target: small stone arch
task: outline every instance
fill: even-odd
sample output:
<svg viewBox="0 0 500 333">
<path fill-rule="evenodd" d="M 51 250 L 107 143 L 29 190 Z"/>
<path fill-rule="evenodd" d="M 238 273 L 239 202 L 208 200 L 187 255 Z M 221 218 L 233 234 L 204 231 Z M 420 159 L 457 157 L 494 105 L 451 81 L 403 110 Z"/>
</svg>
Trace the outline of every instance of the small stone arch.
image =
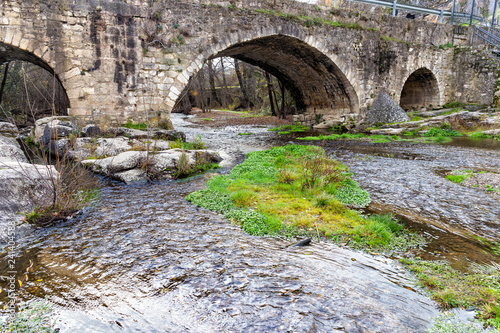
<svg viewBox="0 0 500 333">
<path fill-rule="evenodd" d="M 267 30 L 227 36 L 214 45 L 211 49 L 199 55 L 176 80 L 179 85 L 169 97 L 175 101 L 185 87 L 190 77 L 198 71 L 206 59 L 224 56 L 232 57 L 262 68 L 272 74 L 285 84 L 293 93 L 297 103 L 297 107 L 303 111 L 325 114 L 336 114 L 359 113 L 359 100 L 356 86 L 357 82 L 348 79 L 350 71 L 341 64 L 337 64 L 335 57 L 329 54 L 328 50 L 323 50 L 323 44 L 316 41 L 313 36 L 309 36 L 297 29 L 288 29 L 284 27 L 271 27 Z M 266 56 L 261 52 L 265 50 Z"/>
<path fill-rule="evenodd" d="M 414 71 L 406 80 L 401 91 L 400 100 L 400 106 L 406 111 L 424 108 L 430 108 L 438 106 L 440 103 L 440 96 L 439 85 L 436 76 L 427 68 L 423 67 Z"/>
<path fill-rule="evenodd" d="M 0 65 L 12 61 L 17 60 L 29 62 L 42 68 L 54 76 L 57 81 L 63 88 L 64 97 L 67 101 L 68 108 L 67 108 L 66 112 L 67 114 L 69 109 L 71 105 L 71 102 L 68 96 L 66 88 L 61 80 L 59 76 L 51 66 L 51 65 L 40 57 L 35 54 L 35 51 L 41 51 L 44 48 L 38 48 L 32 52 L 26 50 L 16 46 L 5 43 L 0 41 Z"/>
</svg>

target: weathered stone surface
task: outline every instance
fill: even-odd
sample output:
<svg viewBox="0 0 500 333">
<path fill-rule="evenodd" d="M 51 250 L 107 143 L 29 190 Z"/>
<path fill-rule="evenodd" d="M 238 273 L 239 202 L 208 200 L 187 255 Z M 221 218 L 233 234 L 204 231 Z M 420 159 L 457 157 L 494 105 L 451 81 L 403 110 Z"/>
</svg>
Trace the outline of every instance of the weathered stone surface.
<svg viewBox="0 0 500 333">
<path fill-rule="evenodd" d="M 6 122 L 0 122 L 0 135 L 7 136 L 15 136 L 18 132 L 17 128 L 14 124 Z"/>
<path fill-rule="evenodd" d="M 436 117 L 440 120 L 445 120 L 451 124 L 452 128 L 472 128 L 476 126 L 481 120 L 483 116 L 480 112 L 469 112 L 465 111 L 461 112 L 447 116 L 440 116 L 444 118 Z"/>
<path fill-rule="evenodd" d="M 71 134 L 75 134 L 77 131 L 77 127 L 73 123 L 69 121 L 58 120 L 54 120 L 47 123 L 45 126 L 43 134 L 41 141 L 42 145 L 46 146 L 53 140 L 57 140 L 61 138 L 66 138 Z"/>
<path fill-rule="evenodd" d="M 141 169 L 131 169 L 133 170 L 129 170 L 117 173 L 114 174 L 113 177 L 126 183 L 127 184 L 139 183 L 143 183 L 147 181 L 147 174 L 145 170 Z"/>
<path fill-rule="evenodd" d="M 386 129 L 375 129 L 370 131 L 370 133 L 374 134 L 387 135 L 398 135 L 405 131 L 407 131 L 410 129 L 406 128 L 388 128 Z"/>
<path fill-rule="evenodd" d="M 21 221 L 22 217 L 18 212 L 28 212 L 36 205 L 45 205 L 49 204 L 54 192 L 54 186 L 57 182 L 59 175 L 53 166 L 37 165 L 15 161 L 5 161 L 0 163 L 0 242 L 5 241 L 8 223 L 17 222 Z M 22 236 L 22 226 L 19 230 L 18 237 Z"/>
<path fill-rule="evenodd" d="M 500 129 L 491 129 L 493 130 L 488 130 L 481 132 L 488 135 L 499 135 L 500 133 Z"/>
<path fill-rule="evenodd" d="M 117 128 L 112 128 L 108 129 L 108 133 L 118 136 L 125 136 L 131 139 L 144 139 L 149 137 L 149 135 L 147 131 L 138 130 L 136 129 L 132 129 L 123 127 L 119 127 Z"/>
<path fill-rule="evenodd" d="M 144 163 L 145 163 L 147 154 L 146 152 L 138 151 L 127 151 L 114 156 L 101 159 L 93 160 L 92 166 L 93 170 L 98 171 L 101 173 L 111 176 L 116 173 L 127 170 L 138 168 Z"/>
<path fill-rule="evenodd" d="M 130 151 L 121 153 L 116 156 L 100 159 L 84 160 L 80 162 L 93 171 L 128 183 L 146 180 L 149 174 L 154 176 L 163 178 L 168 177 L 177 170 L 178 162 L 184 152 L 187 155 L 189 167 L 193 167 L 196 163 L 217 163 L 223 160 L 218 153 L 210 150 L 198 150 L 184 151 L 180 149 L 173 149 L 149 154 L 144 151 Z"/>
<path fill-rule="evenodd" d="M 55 120 L 66 121 L 70 121 L 70 117 L 66 116 L 54 116 L 52 117 L 48 117 L 39 119 L 35 121 L 34 133 L 35 139 L 38 142 L 42 140 L 42 137 L 44 133 L 46 125 L 51 122 Z"/>
<path fill-rule="evenodd" d="M 2 163 L 9 162 L 14 162 L 29 163 L 24 153 L 21 149 L 17 141 L 13 138 L 2 136 L 0 134 L 0 168 L 2 168 Z"/>
<path fill-rule="evenodd" d="M 97 125 L 93 124 L 88 124 L 81 129 L 80 133 L 82 137 L 98 137 L 102 135 L 102 131 L 101 130 Z"/>
<path fill-rule="evenodd" d="M 187 85 L 190 77 L 199 70 L 204 60 L 214 56 L 232 56 L 266 68 L 288 85 L 295 97 L 298 110 L 312 114 L 333 114 L 358 113 L 363 115 L 382 87 L 399 103 L 406 83 L 410 80 L 411 92 L 422 87 L 420 94 L 430 86 L 432 105 L 436 106 L 451 101 L 484 104 L 492 104 L 497 76 L 497 64 L 479 51 L 464 47 L 444 50 L 434 46 L 448 44 L 455 35 L 455 43 L 466 43 L 471 31 L 464 26 L 463 39 L 452 33 L 453 26 L 387 16 L 381 17 L 365 13 L 360 18 L 340 9 L 333 14 L 325 8 L 318 10 L 314 5 L 293 1 L 235 1 L 234 10 L 227 9 L 228 1 L 212 0 L 213 6 L 201 5 L 200 1 L 157 0 L 154 5 L 160 15 L 158 24 L 166 27 L 177 21 L 181 29 L 171 29 L 160 36 L 169 47 L 146 46 L 141 40 L 158 37 L 144 35 L 144 24 L 149 9 L 140 1 L 99 0 L 99 11 L 93 1 L 31 1 L 7 0 L 2 3 L 3 15 L 0 20 L 0 34 L 3 61 L 15 59 L 30 61 L 56 74 L 66 90 L 71 106 L 69 114 L 96 122 L 106 117 L 124 120 L 131 118 L 146 120 L 147 116 L 156 116 L 152 110 L 161 110 L 162 116 L 169 113 Z M 339 26 L 324 24 L 311 25 L 301 20 L 294 20 L 274 14 L 279 12 L 293 16 L 302 15 L 339 22 Z M 181 30 L 185 32 L 182 43 L 178 43 L 176 33 Z"/>
<path fill-rule="evenodd" d="M 394 101 L 387 93 L 381 92 L 375 100 L 370 110 L 368 111 L 364 120 L 365 123 L 382 123 L 399 122 L 408 121 L 409 118 L 405 111 L 398 105 Z"/>
<path fill-rule="evenodd" d="M 116 138 L 101 138 L 97 139 L 97 147 L 94 152 L 94 156 L 114 156 L 131 149 L 130 143 L 130 139 L 123 137 L 118 137 Z"/>
<path fill-rule="evenodd" d="M 158 139 L 162 139 L 171 141 L 175 141 L 180 140 L 185 142 L 186 140 L 186 136 L 184 132 L 182 132 L 174 130 L 165 130 L 159 129 L 161 130 L 154 130 L 153 135 L 154 138 Z"/>
</svg>

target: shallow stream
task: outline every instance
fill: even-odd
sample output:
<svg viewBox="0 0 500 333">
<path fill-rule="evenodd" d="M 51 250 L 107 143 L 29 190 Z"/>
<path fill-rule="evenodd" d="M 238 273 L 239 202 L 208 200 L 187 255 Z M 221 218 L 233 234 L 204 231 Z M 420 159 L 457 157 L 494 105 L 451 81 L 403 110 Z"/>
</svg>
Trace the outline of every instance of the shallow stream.
<svg viewBox="0 0 500 333">
<path fill-rule="evenodd" d="M 216 214 L 188 203 L 183 197 L 204 186 L 206 178 L 202 176 L 186 181 L 153 183 L 139 186 L 128 186 L 114 181 L 102 180 L 102 200 L 97 207 L 76 218 L 50 228 L 37 230 L 20 242 L 17 271 L 21 274 L 31 265 L 28 282 L 24 283 L 19 293 L 23 299 L 47 296 L 56 305 L 61 332 L 386 332 L 423 332 L 439 313 L 435 303 L 416 289 L 410 275 L 393 259 L 353 251 L 322 242 L 303 247 L 289 247 L 293 240 L 249 236 Z M 435 239 L 438 252 L 460 262 L 472 260 L 486 262 L 493 259 L 468 233 L 494 238 L 499 236 L 499 201 L 486 193 L 473 191 L 447 181 L 439 174 L 440 170 L 459 168 L 488 168 L 500 170 L 499 148 L 491 149 L 430 145 L 329 142 L 324 147 L 329 153 L 349 164 L 357 179 L 370 193 L 374 202 L 370 209 L 374 211 L 395 210 L 398 214 L 408 217 L 407 223 L 414 229 L 421 229 Z M 242 160 L 245 153 L 294 141 L 292 137 L 283 137 L 262 127 L 229 127 L 224 129 L 198 128 L 184 121 L 182 115 L 173 115 L 174 127 L 187 133 L 188 139 L 199 133 L 211 149 L 218 150 L 225 159 L 223 165 L 228 168 Z M 435 250 L 430 247 L 422 256 L 435 256 Z M 0 268 L 1 275 L 7 270 L 4 259 Z M 240 132 L 253 132 L 248 136 L 239 136 Z"/>
</svg>

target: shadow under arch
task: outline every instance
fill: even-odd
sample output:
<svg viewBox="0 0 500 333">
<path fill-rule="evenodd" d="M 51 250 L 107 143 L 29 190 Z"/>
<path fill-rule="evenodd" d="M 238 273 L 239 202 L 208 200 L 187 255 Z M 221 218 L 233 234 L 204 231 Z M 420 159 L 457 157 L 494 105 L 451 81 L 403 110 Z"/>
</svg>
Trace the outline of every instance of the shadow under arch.
<svg viewBox="0 0 500 333">
<path fill-rule="evenodd" d="M 439 89 L 438 82 L 434 74 L 428 69 L 423 67 L 414 71 L 407 79 L 401 91 L 400 106 L 405 110 L 411 110 L 432 107 L 439 105 Z"/>
<path fill-rule="evenodd" d="M 68 115 L 68 110 L 71 106 L 70 101 L 65 88 L 62 82 L 51 66 L 41 58 L 30 52 L 14 46 L 9 44 L 4 43 L 0 41 L 0 66 L 6 63 L 14 61 L 23 61 L 31 63 L 45 70 L 53 76 L 56 80 L 58 85 L 60 85 L 63 94 L 62 98 L 64 99 L 67 106 L 64 111 L 64 115 Z"/>
<path fill-rule="evenodd" d="M 276 34 L 257 38 L 234 44 L 219 52 L 210 56 L 209 60 L 220 57 L 231 57 L 261 68 L 279 79 L 291 93 L 294 98 L 299 112 L 312 112 L 326 114 L 343 114 L 359 112 L 359 101 L 355 90 L 345 75 L 331 59 L 319 50 L 298 38 L 284 35 Z"/>
</svg>

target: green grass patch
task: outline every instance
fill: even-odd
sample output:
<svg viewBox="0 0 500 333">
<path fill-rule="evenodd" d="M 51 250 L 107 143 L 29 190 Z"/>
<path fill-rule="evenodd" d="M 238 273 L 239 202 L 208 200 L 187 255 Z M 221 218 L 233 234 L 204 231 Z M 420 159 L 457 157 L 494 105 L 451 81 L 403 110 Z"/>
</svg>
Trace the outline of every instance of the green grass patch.
<svg viewBox="0 0 500 333">
<path fill-rule="evenodd" d="M 41 301 L 36 301 L 29 303 L 21 302 L 19 306 L 18 311 L 13 317 L 7 319 L 6 321 L 0 322 L 0 331 L 3 332 L 30 333 L 52 333 L 59 332 L 59 330 L 54 328 L 55 324 L 52 308 L 49 302 L 45 300 Z"/>
<path fill-rule="evenodd" d="M 392 215 L 366 216 L 352 208 L 366 207 L 370 201 L 369 194 L 365 191 L 352 179 L 347 167 L 340 162 L 328 158 L 322 148 L 313 146 L 289 145 L 282 147 L 276 147 L 269 150 L 249 153 L 247 159 L 241 164 L 233 168 L 228 175 L 218 175 L 207 181 L 207 188 L 190 194 L 186 199 L 202 207 L 224 214 L 228 219 L 241 226 L 247 233 L 255 235 L 275 235 L 308 233 L 321 235 L 337 242 L 349 242 L 352 247 L 365 249 L 393 251 L 423 245 L 424 239 L 405 230 L 402 226 Z"/>
<path fill-rule="evenodd" d="M 475 139 L 490 139 L 495 138 L 495 135 L 490 134 L 486 134 L 482 132 L 469 132 L 471 133 L 467 133 L 467 137 L 468 136 Z"/>
<path fill-rule="evenodd" d="M 342 134 L 336 134 L 313 136 L 309 136 L 301 138 L 296 138 L 299 140 L 304 140 L 317 141 L 328 140 L 332 141 L 345 139 L 346 140 L 356 140 L 369 141 L 379 143 L 383 142 L 398 141 L 400 140 L 398 136 L 394 135 L 369 135 L 360 133 L 356 134 L 348 133 Z"/>
<path fill-rule="evenodd" d="M 439 116 L 441 116 L 453 114 L 459 112 L 463 110 L 461 107 L 456 107 L 458 108 L 452 108 L 454 109 L 441 113 L 439 113 Z"/>
<path fill-rule="evenodd" d="M 463 108 L 464 106 L 465 105 L 461 102 L 456 101 L 454 102 L 450 102 L 443 105 L 444 110 L 445 109 L 452 108 Z"/>
<path fill-rule="evenodd" d="M 244 133 L 238 133 L 238 135 L 243 136 L 253 135 L 253 133 L 249 132 L 248 133 L 246 132 Z"/>
<path fill-rule="evenodd" d="M 280 133 L 278 134 L 288 134 L 292 132 L 303 132 L 307 131 L 311 128 L 310 127 L 305 125 L 301 125 L 298 123 L 296 123 L 292 125 L 284 125 L 277 127 L 269 129 L 267 130 L 270 131 L 276 131 Z"/>
<path fill-rule="evenodd" d="M 191 150 L 197 150 L 206 149 L 206 145 L 203 141 L 200 135 L 198 135 L 194 138 L 193 142 L 183 142 L 180 138 L 175 141 L 171 141 L 170 144 L 170 148 L 172 149 L 176 149 L 176 148 L 180 149 Z"/>
<path fill-rule="evenodd" d="M 139 123 L 135 123 L 130 120 L 127 120 L 127 122 L 123 124 L 122 123 L 122 127 L 124 127 L 132 129 L 143 130 L 147 130 L 148 127 L 146 123 L 141 122 Z"/>
<path fill-rule="evenodd" d="M 449 180 L 458 184 L 459 184 L 463 183 L 466 179 L 474 175 L 472 170 L 455 170 L 450 174 L 448 174 L 445 178 Z"/>
<path fill-rule="evenodd" d="M 471 264 L 465 272 L 454 269 L 447 263 L 443 261 L 426 261 L 415 259 L 409 259 L 403 258 L 399 260 L 411 271 L 415 273 L 419 284 L 429 290 L 431 297 L 445 308 L 452 308 L 457 307 L 468 308 L 473 307 L 479 309 L 480 316 L 486 323 L 500 329 L 500 266 Z"/>
<path fill-rule="evenodd" d="M 263 9 L 256 9 L 255 12 L 262 13 L 269 15 L 280 17 L 286 20 L 292 20 L 302 24 L 307 27 L 327 25 L 333 27 L 353 29 L 357 30 L 361 30 L 378 31 L 378 29 L 362 27 L 359 23 L 351 23 L 328 20 L 320 17 L 312 17 L 308 16 L 285 13 L 278 11 Z"/>
<path fill-rule="evenodd" d="M 456 137 L 463 136 L 463 134 L 457 131 L 451 129 L 445 128 L 431 128 L 423 134 L 423 136 L 428 137 Z"/>
</svg>

